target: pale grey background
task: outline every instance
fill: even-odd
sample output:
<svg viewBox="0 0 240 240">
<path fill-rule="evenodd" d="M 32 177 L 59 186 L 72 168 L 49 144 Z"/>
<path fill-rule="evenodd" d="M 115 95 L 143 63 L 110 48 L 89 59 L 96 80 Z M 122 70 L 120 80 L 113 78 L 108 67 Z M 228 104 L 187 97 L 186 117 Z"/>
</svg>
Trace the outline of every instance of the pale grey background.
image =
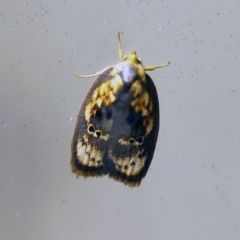
<svg viewBox="0 0 240 240">
<path fill-rule="evenodd" d="M 215 0 L 207 1 L 188 0 L 180 1 L 114 1 L 110 0 L 102 1 L 42 1 L 0 1 L 0 124 L 0 239 L 57 239 L 165 239 L 240 239 L 240 126 L 240 84 L 239 80 L 240 30 L 240 4 L 238 0 L 220 1 Z M 123 32 L 123 44 L 126 53 L 134 47 L 146 65 L 160 64 L 170 60 L 171 66 L 150 73 L 158 89 L 161 108 L 161 127 L 155 155 L 148 174 L 138 189 L 131 189 L 106 177 L 94 179 L 76 179 L 69 169 L 70 145 L 76 115 L 83 98 L 94 79 L 79 79 L 72 75 L 74 71 L 84 74 L 93 73 L 119 61 L 116 35 L 118 31 Z"/>
</svg>

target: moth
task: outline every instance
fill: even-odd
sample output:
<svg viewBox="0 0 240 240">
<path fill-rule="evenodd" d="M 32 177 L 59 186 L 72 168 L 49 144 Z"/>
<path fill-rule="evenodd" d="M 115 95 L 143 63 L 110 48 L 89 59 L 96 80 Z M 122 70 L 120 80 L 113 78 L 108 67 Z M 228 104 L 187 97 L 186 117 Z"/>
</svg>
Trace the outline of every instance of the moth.
<svg viewBox="0 0 240 240">
<path fill-rule="evenodd" d="M 146 72 L 167 66 L 171 63 L 169 62 L 156 66 L 143 66 L 142 62 L 134 49 L 128 55 L 124 56 L 120 33 L 118 33 L 119 54 L 120 62 L 101 71 L 94 74 L 85 76 L 75 73 L 76 77 L 85 78 L 98 76 L 88 92 L 81 106 L 77 117 L 71 145 L 71 168 L 73 173 L 78 177 L 99 177 L 105 175 L 130 187 L 138 187 L 145 176 L 148 170 L 152 160 L 158 136 L 159 126 L 159 103 L 157 91 L 152 79 Z"/>
</svg>

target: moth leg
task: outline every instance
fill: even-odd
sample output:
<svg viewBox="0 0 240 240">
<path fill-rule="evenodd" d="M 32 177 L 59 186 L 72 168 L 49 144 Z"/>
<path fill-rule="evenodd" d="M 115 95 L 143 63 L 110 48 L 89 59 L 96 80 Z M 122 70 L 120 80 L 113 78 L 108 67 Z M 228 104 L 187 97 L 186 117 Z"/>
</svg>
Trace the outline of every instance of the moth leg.
<svg viewBox="0 0 240 240">
<path fill-rule="evenodd" d="M 152 71 L 158 68 L 160 68 L 168 66 L 170 63 L 170 61 L 169 61 L 166 63 L 161 65 L 155 66 L 148 66 L 144 67 L 144 70 L 147 71 Z"/>
<path fill-rule="evenodd" d="M 114 65 L 110 66 L 109 66 L 98 72 L 94 74 L 86 75 L 81 75 L 75 72 L 74 73 L 75 76 L 82 78 L 87 78 L 97 76 L 101 74 L 107 70 L 108 69 L 114 66 Z"/>
<path fill-rule="evenodd" d="M 118 36 L 117 34 L 119 48 L 118 52 L 120 60 L 121 62 L 123 60 L 124 56 L 122 45 L 121 39 L 121 35 L 119 31 L 118 34 Z"/>
</svg>

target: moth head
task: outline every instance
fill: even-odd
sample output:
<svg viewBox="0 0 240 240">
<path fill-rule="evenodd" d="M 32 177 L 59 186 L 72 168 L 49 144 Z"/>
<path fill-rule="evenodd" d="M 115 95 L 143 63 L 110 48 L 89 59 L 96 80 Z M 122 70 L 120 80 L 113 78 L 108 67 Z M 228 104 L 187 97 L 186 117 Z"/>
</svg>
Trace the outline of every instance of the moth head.
<svg viewBox="0 0 240 240">
<path fill-rule="evenodd" d="M 142 67 L 142 62 L 140 58 L 138 56 L 136 51 L 134 50 L 132 50 L 129 54 L 124 57 L 123 61 L 124 61 L 128 62 L 132 64 L 141 65 Z"/>
<path fill-rule="evenodd" d="M 124 57 L 122 61 L 115 66 L 116 70 L 117 70 L 117 74 L 120 74 L 124 82 L 129 83 L 136 80 L 136 79 L 145 81 L 145 71 L 141 60 L 138 56 L 135 50 L 132 50 L 129 54 Z"/>
</svg>

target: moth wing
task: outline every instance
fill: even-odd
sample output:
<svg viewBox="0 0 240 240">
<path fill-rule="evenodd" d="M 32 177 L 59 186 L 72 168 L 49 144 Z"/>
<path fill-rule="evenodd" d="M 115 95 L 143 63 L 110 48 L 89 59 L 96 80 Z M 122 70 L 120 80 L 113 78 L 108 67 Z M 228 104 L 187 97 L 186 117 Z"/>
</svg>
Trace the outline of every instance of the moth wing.
<svg viewBox="0 0 240 240">
<path fill-rule="evenodd" d="M 72 172 L 79 176 L 87 177 L 96 176 L 101 176 L 105 174 L 103 166 L 103 157 L 105 153 L 106 149 L 106 140 L 102 139 L 102 140 L 95 136 L 94 135 L 98 134 L 97 130 L 98 130 L 99 121 L 96 110 L 94 104 L 92 104 L 93 100 L 92 98 L 94 93 L 94 90 L 100 86 L 104 82 L 109 80 L 109 74 L 113 68 L 109 68 L 98 77 L 93 84 L 89 90 L 81 106 L 77 116 L 74 132 L 71 144 L 71 164 Z"/>
<path fill-rule="evenodd" d="M 109 173 L 109 177 L 121 182 L 131 187 L 139 186 L 141 182 L 142 178 L 144 178 L 148 170 L 153 157 L 158 135 L 159 127 L 159 103 L 157 91 L 152 79 L 146 74 L 147 83 L 145 87 L 145 90 L 148 94 L 152 103 L 152 108 L 149 119 L 147 120 L 141 116 L 143 115 L 134 113 L 132 108 L 128 106 L 121 106 L 116 103 L 113 107 L 115 110 L 115 114 L 113 111 L 113 126 L 107 146 L 107 151 L 106 151 L 103 159 L 104 163 L 105 172 Z M 146 129 L 152 124 L 152 129 L 147 135 L 146 133 L 150 129 Z"/>
</svg>

